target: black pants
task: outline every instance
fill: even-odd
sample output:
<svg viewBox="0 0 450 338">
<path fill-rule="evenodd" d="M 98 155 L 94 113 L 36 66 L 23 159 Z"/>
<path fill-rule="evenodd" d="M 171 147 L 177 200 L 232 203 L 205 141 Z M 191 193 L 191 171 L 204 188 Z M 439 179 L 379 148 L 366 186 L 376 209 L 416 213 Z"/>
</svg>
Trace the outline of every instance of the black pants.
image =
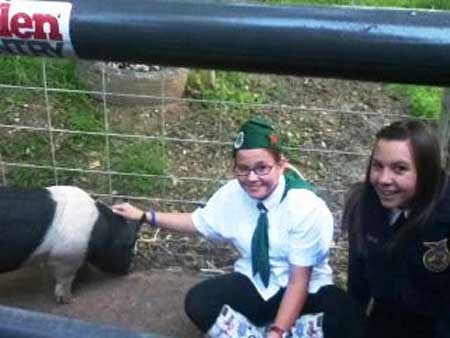
<svg viewBox="0 0 450 338">
<path fill-rule="evenodd" d="M 257 326 L 262 326 L 274 320 L 283 296 L 286 289 L 280 289 L 273 297 L 266 301 L 261 296 L 248 278 L 240 273 L 233 273 L 203 281 L 192 288 L 188 293 L 185 300 L 185 310 L 188 316 L 201 331 L 207 332 L 218 316 L 223 305 L 228 305 L 245 316 Z M 326 338 L 362 338 L 363 318 L 362 312 L 358 306 L 346 293 L 335 286 L 331 285 L 323 287 L 315 294 L 309 294 L 302 313 L 309 313 L 324 312 L 323 330 Z"/>
<path fill-rule="evenodd" d="M 365 338 L 429 338 L 440 337 L 438 338 L 450 337 L 450 332 L 447 332 L 442 335 L 438 333 L 438 329 L 434 319 L 416 314 L 408 313 L 404 312 L 394 305 L 375 305 L 370 316 L 367 318 Z"/>
</svg>

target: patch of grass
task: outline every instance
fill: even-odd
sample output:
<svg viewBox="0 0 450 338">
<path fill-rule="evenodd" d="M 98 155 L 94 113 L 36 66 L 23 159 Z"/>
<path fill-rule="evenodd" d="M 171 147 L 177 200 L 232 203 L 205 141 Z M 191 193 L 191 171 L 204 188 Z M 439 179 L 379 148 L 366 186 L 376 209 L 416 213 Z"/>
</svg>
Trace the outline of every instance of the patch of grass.
<svg viewBox="0 0 450 338">
<path fill-rule="evenodd" d="M 58 128 L 60 128 L 91 132 L 99 132 L 104 130 L 104 112 L 95 106 L 86 95 L 70 94 L 72 95 L 64 94 L 65 95 L 59 94 L 52 97 L 52 113 L 53 125 Z"/>
<path fill-rule="evenodd" d="M 69 109 L 67 116 L 67 123 L 69 128 L 72 129 L 82 131 L 103 131 L 103 121 L 101 121 L 102 116 L 98 116 L 97 111 L 87 110 Z"/>
<path fill-rule="evenodd" d="M 41 87 L 44 85 L 43 64 L 45 64 L 46 78 L 48 87 L 72 89 L 81 89 L 80 85 L 75 73 L 76 63 L 74 60 L 62 59 L 46 59 L 21 56 L 5 56 L 0 58 L 0 79 L 3 83 L 20 86 L 26 86 Z"/>
<path fill-rule="evenodd" d="M 12 167 L 8 167 L 6 174 L 6 178 L 8 186 L 23 187 L 38 187 L 49 186 L 55 184 L 54 173 L 53 169 L 28 168 Z"/>
<path fill-rule="evenodd" d="M 12 85 L 31 86 L 43 86 L 42 59 L 28 57 L 16 56 L 8 56 L 6 57 L 0 57 L 0 78 L 3 83 Z"/>
<path fill-rule="evenodd" d="M 37 165 L 50 165 L 50 152 L 48 136 L 45 132 L 23 130 L 12 133 L 14 134 L 3 135 L 0 142 L 0 152 L 2 155 L 4 161 L 20 162 L 25 163 L 31 163 Z"/>
<path fill-rule="evenodd" d="M 63 185 L 74 185 L 79 187 L 89 192 L 93 192 L 97 193 L 108 194 L 109 192 L 108 176 L 106 174 L 86 173 L 66 171 L 58 171 L 58 184 Z"/>
<path fill-rule="evenodd" d="M 56 158 L 59 165 L 66 167 L 90 169 L 106 169 L 105 162 L 106 153 L 105 150 L 105 137 L 103 136 L 79 134 L 55 134 L 55 143 L 60 145 L 56 151 Z"/>
<path fill-rule="evenodd" d="M 34 116 L 30 116 L 30 103 L 37 104 L 42 102 L 42 96 L 38 97 L 35 92 L 29 91 L 24 91 L 13 89 L 5 89 L 1 88 L 0 91 L 0 122 L 7 124 L 21 123 L 28 124 L 23 120 L 28 120 L 31 118 L 36 116 L 41 117 L 45 111 L 35 112 Z"/>
<path fill-rule="evenodd" d="M 51 88 L 79 89 L 83 89 L 76 75 L 76 61 L 68 59 L 45 59 L 46 72 L 47 82 L 47 86 Z"/>
<path fill-rule="evenodd" d="M 112 147 L 111 162 L 111 167 L 113 171 L 128 173 L 159 175 L 163 175 L 168 165 L 168 158 L 163 146 L 161 143 L 149 141 L 131 141 L 115 140 Z M 160 190 L 164 184 L 163 180 L 156 178 L 150 178 L 129 176 L 114 177 L 114 189 L 127 194 L 150 195 L 154 192 Z"/>
<path fill-rule="evenodd" d="M 192 71 L 188 77 L 187 92 L 190 96 L 200 99 L 207 100 L 234 102 L 240 104 L 250 104 L 267 103 L 269 99 L 265 92 L 265 88 L 255 79 L 251 75 L 243 73 L 236 72 L 216 71 L 216 80 L 214 86 L 207 82 L 204 71 Z M 253 108 L 243 105 L 236 105 L 235 107 L 231 106 L 226 106 L 227 112 L 240 119 L 244 119 L 251 115 Z"/>
<path fill-rule="evenodd" d="M 406 98 L 409 106 L 409 112 L 412 116 L 436 119 L 440 118 L 443 91 L 441 88 L 433 87 L 410 85 L 390 85 L 389 88 L 394 92 Z"/>
<path fill-rule="evenodd" d="M 9 85 L 44 88 L 44 74 L 43 70 L 45 64 L 45 77 L 48 88 L 70 89 L 74 90 L 83 89 L 76 75 L 76 61 L 63 59 L 44 59 L 21 56 L 9 56 L 5 57 L 0 57 L 0 83 Z M 13 94 L 0 98 L 0 107 L 32 100 L 34 97 L 43 96 L 42 90 L 20 90 Z M 81 94 L 77 94 L 68 107 L 75 107 L 79 105 L 83 107 L 87 105 L 94 107 L 92 102 L 87 95 Z M 54 95 L 60 100 L 74 98 L 74 94 L 68 93 L 63 93 Z"/>
</svg>

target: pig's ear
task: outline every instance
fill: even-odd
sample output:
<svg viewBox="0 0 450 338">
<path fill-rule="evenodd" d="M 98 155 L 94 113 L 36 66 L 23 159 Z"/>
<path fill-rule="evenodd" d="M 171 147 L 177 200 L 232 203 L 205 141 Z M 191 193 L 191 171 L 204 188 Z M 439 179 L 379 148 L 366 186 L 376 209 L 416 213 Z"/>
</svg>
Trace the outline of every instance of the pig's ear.
<svg viewBox="0 0 450 338">
<path fill-rule="evenodd" d="M 103 202 L 103 201 L 99 200 L 95 201 L 96 206 L 100 214 L 100 217 L 102 217 L 106 219 L 106 223 L 109 224 L 124 222 L 126 223 L 126 219 L 122 216 L 115 212 L 112 208 L 112 207 Z"/>
<path fill-rule="evenodd" d="M 96 201 L 95 199 L 95 203 L 98 209 L 99 207 L 100 209 L 100 205 L 103 207 L 101 208 L 106 207 L 107 209 L 111 209 L 112 211 L 111 207 L 101 200 L 97 199 Z"/>
</svg>

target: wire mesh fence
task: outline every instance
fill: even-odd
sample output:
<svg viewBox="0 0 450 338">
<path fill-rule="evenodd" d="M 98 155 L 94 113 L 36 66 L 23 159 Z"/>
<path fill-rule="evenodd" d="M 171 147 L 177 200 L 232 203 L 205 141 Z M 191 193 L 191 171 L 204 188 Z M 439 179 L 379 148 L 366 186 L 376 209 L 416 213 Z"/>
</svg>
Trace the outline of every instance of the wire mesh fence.
<svg viewBox="0 0 450 338">
<path fill-rule="evenodd" d="M 34 182 L 16 180 L 17 171 L 46 172 L 47 184 L 72 184 L 68 176 L 82 175 L 95 177 L 99 182 L 93 186 L 83 186 L 94 194 L 105 196 L 127 198 L 185 204 L 199 204 L 206 198 L 202 193 L 189 196 L 188 191 L 177 198 L 169 198 L 169 186 L 180 184 L 214 184 L 230 178 L 229 163 L 214 163 L 206 157 L 202 162 L 203 154 L 212 152 L 221 160 L 226 159 L 238 124 L 248 115 L 261 115 L 271 118 L 275 123 L 290 139 L 290 145 L 284 148 L 289 157 L 305 171 L 306 177 L 313 168 L 309 168 L 317 158 L 328 158 L 328 165 L 332 164 L 332 159 L 364 159 L 369 151 L 371 135 L 367 131 L 373 131 L 392 120 L 405 116 L 398 106 L 391 110 L 387 107 L 375 107 L 371 110 L 360 110 L 350 107 L 333 105 L 333 97 L 325 92 L 313 95 L 322 95 L 323 102 L 307 105 L 307 95 L 301 92 L 297 100 L 291 98 L 287 104 L 281 101 L 270 103 L 251 103 L 166 96 L 164 77 L 159 82 L 160 88 L 156 89 L 163 95 L 133 94 L 108 90 L 108 76 L 102 68 L 102 91 L 53 86 L 45 58 L 42 62 L 41 86 L 32 86 L 4 83 L 0 84 L 4 99 L 4 106 L 0 126 L 3 133 L 1 166 L 3 184 Z M 120 170 L 116 156 L 121 156 L 116 152 L 122 145 L 137 142 L 162 147 L 162 152 L 153 155 L 178 158 L 161 173 Z M 126 190 L 118 182 L 127 178 L 139 178 L 164 182 L 160 196 L 150 194 L 125 194 Z M 336 177 L 345 175 L 337 170 L 333 173 L 322 165 L 310 178 L 322 189 L 340 193 L 346 186 L 335 184 Z M 70 105 L 87 100 L 95 106 L 93 112 L 83 111 L 84 107 L 64 107 L 64 100 Z M 115 105 L 122 98 L 140 99 L 139 105 Z M 19 144 L 23 147 L 19 149 L 16 140 L 24 140 L 32 134 L 32 144 Z M 119 89 L 125 89 L 134 79 L 128 79 Z M 215 170 L 202 170 L 202 166 L 213 167 Z M 319 175 L 320 170 L 326 171 L 328 175 Z M 296 88 L 286 88 L 291 91 Z"/>
</svg>

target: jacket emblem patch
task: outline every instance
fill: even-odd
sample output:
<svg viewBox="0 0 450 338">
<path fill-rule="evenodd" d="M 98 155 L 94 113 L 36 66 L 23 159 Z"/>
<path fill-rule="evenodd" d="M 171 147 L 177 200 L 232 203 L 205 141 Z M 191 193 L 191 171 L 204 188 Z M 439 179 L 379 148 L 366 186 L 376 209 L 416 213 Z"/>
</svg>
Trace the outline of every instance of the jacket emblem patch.
<svg viewBox="0 0 450 338">
<path fill-rule="evenodd" d="M 434 242 L 423 242 L 423 245 L 429 249 L 424 253 L 423 258 L 423 263 L 426 269 L 432 272 L 438 273 L 444 271 L 449 267 L 450 263 L 450 253 L 448 249 L 448 244 L 447 246 L 448 239 L 444 239 Z"/>
<path fill-rule="evenodd" d="M 374 244 L 378 244 L 379 242 L 379 238 L 370 234 L 367 234 L 366 236 L 366 240 L 370 243 Z"/>
</svg>

